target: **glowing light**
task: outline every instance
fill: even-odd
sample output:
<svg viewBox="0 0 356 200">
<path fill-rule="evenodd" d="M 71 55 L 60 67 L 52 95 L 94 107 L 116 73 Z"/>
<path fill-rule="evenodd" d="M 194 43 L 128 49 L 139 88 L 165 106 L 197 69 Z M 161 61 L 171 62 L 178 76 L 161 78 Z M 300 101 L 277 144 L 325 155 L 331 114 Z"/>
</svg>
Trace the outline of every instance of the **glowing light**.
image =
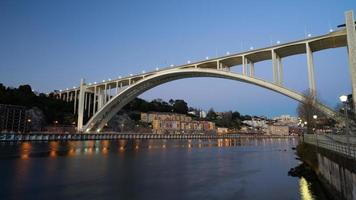
<svg viewBox="0 0 356 200">
<path fill-rule="evenodd" d="M 329 29 L 329 32 L 333 32 L 334 30 L 333 29 Z"/>
<path fill-rule="evenodd" d="M 101 131 L 99 127 L 96 131 L 99 133 Z"/>
<path fill-rule="evenodd" d="M 189 60 L 186 62 L 189 64 L 192 62 Z"/>
<path fill-rule="evenodd" d="M 155 68 L 157 72 L 159 69 L 158 67 Z"/>
<path fill-rule="evenodd" d="M 102 82 L 105 82 L 105 80 L 102 80 Z"/>
<path fill-rule="evenodd" d="M 109 78 L 108 81 L 111 81 L 111 78 Z"/>
<path fill-rule="evenodd" d="M 279 40 L 275 43 L 280 44 L 280 41 Z"/>
<path fill-rule="evenodd" d="M 208 56 L 204 59 L 208 60 L 210 58 Z"/>
<path fill-rule="evenodd" d="M 133 76 L 133 74 L 128 74 L 131 76 Z"/>
<path fill-rule="evenodd" d="M 73 86 L 73 90 L 74 89 L 77 87 Z"/>
<path fill-rule="evenodd" d="M 120 79 L 123 77 L 121 76 L 117 77 Z"/>
<path fill-rule="evenodd" d="M 229 50 L 227 53 L 226 51 L 226 55 L 230 55 L 230 54 Z"/>
<path fill-rule="evenodd" d="M 94 84 L 97 84 L 97 82 L 94 82 Z"/>
<path fill-rule="evenodd" d="M 311 192 L 309 187 L 310 187 L 308 183 L 304 177 L 301 177 L 300 180 L 299 184 L 300 188 L 299 189 L 301 194 L 302 200 L 314 200 L 314 198 Z"/>
<path fill-rule="evenodd" d="M 343 95 L 339 97 L 340 101 L 342 102 L 346 102 L 348 99 L 349 98 L 345 95 Z"/>
<path fill-rule="evenodd" d="M 145 70 L 142 70 L 142 73 L 146 73 Z"/>
<path fill-rule="evenodd" d="M 174 64 L 171 64 L 170 67 L 174 67 Z"/>
<path fill-rule="evenodd" d="M 306 36 L 311 37 L 312 35 L 310 33 Z"/>
<path fill-rule="evenodd" d="M 252 46 L 251 45 L 250 50 L 253 50 L 255 48 Z"/>
</svg>

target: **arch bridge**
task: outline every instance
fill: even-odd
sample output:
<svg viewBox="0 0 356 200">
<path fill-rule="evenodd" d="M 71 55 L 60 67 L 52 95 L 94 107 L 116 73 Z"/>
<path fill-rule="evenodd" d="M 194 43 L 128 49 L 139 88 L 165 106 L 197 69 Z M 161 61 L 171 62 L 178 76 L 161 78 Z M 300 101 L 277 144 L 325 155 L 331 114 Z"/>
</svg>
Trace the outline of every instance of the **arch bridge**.
<svg viewBox="0 0 356 200">
<path fill-rule="evenodd" d="M 321 51 L 326 49 L 343 47 L 347 47 L 350 72 L 352 84 L 352 94 L 356 97 L 356 35 L 353 11 L 345 12 L 346 23 L 345 27 L 321 36 L 311 37 L 296 41 L 263 48 L 200 61 L 174 67 L 174 66 L 149 72 L 145 72 L 141 74 L 131 75 L 127 77 L 119 77 L 118 79 L 86 84 L 82 78 L 79 86 L 72 89 L 61 90 L 55 93 L 55 97 L 67 101 L 74 101 L 74 113 L 78 113 L 77 129 L 81 132 L 90 132 L 95 131 L 100 132 L 108 121 L 123 107 L 137 96 L 152 88 L 170 81 L 193 77 L 215 77 L 239 81 L 259 86 L 273 91 L 289 97 L 298 101 L 303 102 L 306 97 L 297 92 L 283 86 L 283 58 L 300 54 L 305 54 L 308 74 L 309 89 L 311 93 L 317 92 L 314 74 L 313 52 Z M 260 62 L 271 59 L 272 63 L 271 69 L 273 77 L 273 81 L 267 81 L 255 77 L 255 72 L 254 63 Z M 335 112 L 330 108 L 318 102 L 317 101 L 316 106 L 327 115 L 338 120 Z M 230 70 L 234 67 L 242 67 L 242 73 L 235 73 Z M 83 125 L 83 120 L 85 115 L 89 120 Z M 356 109 L 356 98 L 353 98 L 355 107 Z"/>
</svg>

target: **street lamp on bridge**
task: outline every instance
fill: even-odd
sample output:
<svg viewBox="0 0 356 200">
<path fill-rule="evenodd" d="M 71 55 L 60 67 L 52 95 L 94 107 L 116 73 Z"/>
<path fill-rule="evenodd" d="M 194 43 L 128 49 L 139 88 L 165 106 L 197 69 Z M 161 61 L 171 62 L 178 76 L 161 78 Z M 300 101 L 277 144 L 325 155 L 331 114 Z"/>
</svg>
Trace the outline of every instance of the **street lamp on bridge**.
<svg viewBox="0 0 356 200">
<path fill-rule="evenodd" d="M 349 126 L 348 122 L 347 105 L 348 97 L 345 95 L 343 95 L 339 97 L 340 101 L 342 102 L 344 106 L 345 120 L 345 133 L 347 138 L 348 152 L 349 154 L 350 152 L 350 137 Z"/>
</svg>

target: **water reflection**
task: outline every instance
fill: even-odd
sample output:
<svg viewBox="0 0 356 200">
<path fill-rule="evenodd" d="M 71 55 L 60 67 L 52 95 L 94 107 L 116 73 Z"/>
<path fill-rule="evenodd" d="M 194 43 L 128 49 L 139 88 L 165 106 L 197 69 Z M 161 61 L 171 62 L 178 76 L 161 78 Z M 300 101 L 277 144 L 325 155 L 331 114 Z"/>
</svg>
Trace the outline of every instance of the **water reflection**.
<svg viewBox="0 0 356 200">
<path fill-rule="evenodd" d="M 240 138 L 242 139 L 224 139 L 210 140 L 212 139 L 205 140 L 199 139 L 201 140 L 123 140 L 111 141 L 107 140 L 99 141 L 74 141 L 64 142 L 52 141 L 47 143 L 43 142 L 35 143 L 26 142 L 1 144 L 3 146 L 12 146 L 16 147 L 9 152 L 0 152 L 0 159 L 8 158 L 6 159 L 15 158 L 28 159 L 32 157 L 48 157 L 55 158 L 59 156 L 67 156 L 71 157 L 81 155 L 86 155 L 90 156 L 95 155 L 105 155 L 114 151 L 115 147 L 121 153 L 127 150 L 132 149 L 137 151 L 141 149 L 150 149 L 183 148 L 191 149 L 194 148 L 211 148 L 216 147 L 220 148 L 233 147 L 254 146 L 262 148 L 267 147 L 271 148 L 271 144 L 274 144 L 275 150 L 286 150 L 277 147 L 288 144 L 296 146 L 298 142 L 296 138 L 284 139 L 260 138 L 261 139 Z"/>
<path fill-rule="evenodd" d="M 303 177 L 302 176 L 299 180 L 299 184 L 301 197 L 302 200 L 314 200 L 314 198 L 311 191 L 310 183 L 308 183 L 306 179 Z"/>
<path fill-rule="evenodd" d="M 49 142 L 30 143 L 26 142 L 0 145 L 0 169 L 11 172 L 7 179 L 11 184 L 5 184 L 0 181 L 0 186 L 4 187 L 9 196 L 14 195 L 19 199 L 23 198 L 21 191 L 28 195 L 36 194 L 43 187 L 48 187 L 50 192 L 49 196 L 64 193 L 63 199 L 77 196 L 78 192 L 74 188 L 92 195 L 94 199 L 100 199 L 102 193 L 95 191 L 104 191 L 112 195 L 113 199 L 167 199 L 172 194 L 176 195 L 174 199 L 201 199 L 210 193 L 212 199 L 219 199 L 221 194 L 223 199 L 295 199 L 314 200 L 308 181 L 287 176 L 287 171 L 298 163 L 294 158 L 294 152 L 290 149 L 298 144 L 297 138 L 281 139 L 262 138 L 258 139 L 243 138 L 239 139 L 198 140 L 132 140 Z M 280 188 L 278 195 L 275 191 L 275 188 Z M 158 192 L 162 197 L 154 196 Z M 141 192 L 132 192 L 137 189 Z"/>
</svg>

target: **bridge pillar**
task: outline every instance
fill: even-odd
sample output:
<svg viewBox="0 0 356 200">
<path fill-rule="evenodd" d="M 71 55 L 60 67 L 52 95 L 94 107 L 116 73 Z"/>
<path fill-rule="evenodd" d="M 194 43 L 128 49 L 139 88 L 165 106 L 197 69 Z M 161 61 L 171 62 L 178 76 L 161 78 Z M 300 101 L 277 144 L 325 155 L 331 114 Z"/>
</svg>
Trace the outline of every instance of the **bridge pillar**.
<svg viewBox="0 0 356 200">
<path fill-rule="evenodd" d="M 84 93 L 84 110 L 88 109 L 87 108 L 87 103 L 88 93 Z"/>
<path fill-rule="evenodd" d="M 349 68 L 351 77 L 352 85 L 352 91 L 353 101 L 354 111 L 356 108 L 356 33 L 354 19 L 354 15 L 352 10 L 345 12 L 346 23 L 347 39 L 348 52 Z"/>
<path fill-rule="evenodd" d="M 247 60 L 244 55 L 243 57 L 242 55 L 242 73 L 243 75 L 247 75 Z"/>
<path fill-rule="evenodd" d="M 106 96 L 104 92 L 106 91 L 101 91 L 99 87 L 99 91 L 98 94 L 99 92 L 98 97 L 98 110 L 102 108 L 105 103 L 105 96 Z"/>
<path fill-rule="evenodd" d="M 83 127 L 83 123 L 84 107 L 84 96 L 86 88 L 86 86 L 84 82 L 84 79 L 81 79 L 80 86 L 79 94 L 78 105 L 78 114 L 77 131 L 81 132 Z"/>
<path fill-rule="evenodd" d="M 69 91 L 67 91 L 66 94 L 66 102 L 69 102 Z"/>
<path fill-rule="evenodd" d="M 272 50 L 271 52 L 272 60 L 272 64 L 273 78 L 273 82 L 277 84 L 279 83 L 278 70 L 278 63 L 277 59 L 278 57 L 275 51 L 276 50 Z"/>
<path fill-rule="evenodd" d="M 94 116 L 94 115 L 96 111 L 97 97 L 97 86 L 95 86 L 94 89 L 93 104 L 93 111 L 92 115 Z"/>
<path fill-rule="evenodd" d="M 283 68 L 282 59 L 281 57 L 277 55 L 278 73 L 278 84 L 281 85 L 283 84 Z"/>
<path fill-rule="evenodd" d="M 254 64 L 251 60 L 250 62 L 250 77 L 254 77 L 255 71 Z"/>
<path fill-rule="evenodd" d="M 91 108 L 91 104 L 92 94 L 90 93 L 88 93 L 88 99 L 89 97 L 88 101 L 88 105 L 87 108 L 88 106 L 87 112 L 88 118 L 90 116 Z"/>
<path fill-rule="evenodd" d="M 76 114 L 77 108 L 77 90 L 75 90 L 74 99 L 74 114 Z"/>
<path fill-rule="evenodd" d="M 306 43 L 306 49 L 307 61 L 308 73 L 309 91 L 311 95 L 315 96 L 316 94 L 316 86 L 315 82 L 314 69 L 313 54 L 311 49 L 309 43 Z"/>
</svg>

